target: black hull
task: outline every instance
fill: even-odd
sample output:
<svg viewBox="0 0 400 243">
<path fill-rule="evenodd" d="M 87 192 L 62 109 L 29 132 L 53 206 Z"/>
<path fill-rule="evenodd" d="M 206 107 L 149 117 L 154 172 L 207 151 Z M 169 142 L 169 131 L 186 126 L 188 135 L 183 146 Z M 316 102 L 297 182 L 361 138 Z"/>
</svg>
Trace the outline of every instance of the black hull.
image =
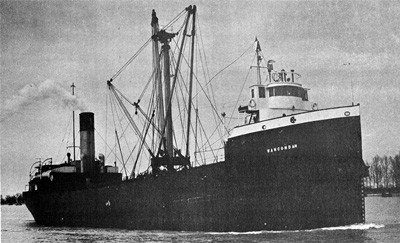
<svg viewBox="0 0 400 243">
<path fill-rule="evenodd" d="M 34 191 L 24 192 L 25 203 L 38 224 L 60 226 L 108 227 L 136 229 L 149 229 L 195 231 L 238 231 L 306 229 L 364 223 L 364 203 L 362 179 L 365 169 L 361 154 L 361 141 L 360 118 L 356 116 L 317 121 L 258 132 L 229 139 L 226 145 L 226 161 L 154 177 L 114 183 L 104 186 L 94 186 L 79 190 L 58 192 L 46 192 Z"/>
</svg>

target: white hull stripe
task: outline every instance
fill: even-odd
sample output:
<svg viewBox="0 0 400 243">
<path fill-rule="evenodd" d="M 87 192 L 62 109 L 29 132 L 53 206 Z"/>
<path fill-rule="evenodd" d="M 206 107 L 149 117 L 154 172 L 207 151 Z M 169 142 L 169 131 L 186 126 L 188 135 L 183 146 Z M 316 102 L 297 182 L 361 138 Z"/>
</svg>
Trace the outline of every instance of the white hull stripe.
<svg viewBox="0 0 400 243">
<path fill-rule="evenodd" d="M 340 107 L 307 112 L 291 115 L 286 116 L 263 121 L 247 125 L 240 126 L 233 129 L 231 134 L 228 138 L 232 138 L 244 135 L 277 128 L 318 121 L 327 120 L 338 118 L 351 117 L 360 116 L 359 107 L 358 105 L 356 106 Z"/>
</svg>

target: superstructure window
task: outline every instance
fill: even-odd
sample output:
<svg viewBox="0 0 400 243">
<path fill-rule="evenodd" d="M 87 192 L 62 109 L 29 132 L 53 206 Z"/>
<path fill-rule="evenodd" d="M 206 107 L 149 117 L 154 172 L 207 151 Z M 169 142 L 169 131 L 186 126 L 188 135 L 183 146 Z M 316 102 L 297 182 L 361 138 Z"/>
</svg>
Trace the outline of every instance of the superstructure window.
<svg viewBox="0 0 400 243">
<path fill-rule="evenodd" d="M 259 98 L 265 98 L 266 96 L 265 92 L 266 92 L 264 87 L 259 87 L 259 91 L 258 89 L 259 93 Z"/>
<path fill-rule="evenodd" d="M 300 87 L 288 86 L 281 86 L 277 87 L 274 87 L 269 89 L 269 95 L 270 97 L 275 96 L 290 96 L 299 97 L 306 101 L 308 100 L 307 91 L 304 89 Z"/>
<path fill-rule="evenodd" d="M 308 101 L 308 95 L 307 90 L 303 90 L 302 99 L 304 101 Z"/>
<path fill-rule="evenodd" d="M 254 98 L 254 89 L 251 89 L 251 98 Z"/>
<path fill-rule="evenodd" d="M 274 88 L 270 88 L 269 91 L 269 97 L 275 96 L 275 89 Z"/>
</svg>

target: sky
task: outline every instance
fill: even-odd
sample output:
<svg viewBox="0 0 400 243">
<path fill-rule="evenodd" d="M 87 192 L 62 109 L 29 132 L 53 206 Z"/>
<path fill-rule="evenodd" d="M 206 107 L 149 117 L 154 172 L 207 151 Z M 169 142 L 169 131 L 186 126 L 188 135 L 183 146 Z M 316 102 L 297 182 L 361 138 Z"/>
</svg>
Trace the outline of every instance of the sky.
<svg viewBox="0 0 400 243">
<path fill-rule="evenodd" d="M 276 67 L 294 69 L 302 75 L 300 82 L 309 89 L 310 100 L 317 103 L 320 108 L 325 108 L 360 103 L 361 113 L 363 159 L 370 162 L 375 154 L 393 156 L 400 152 L 400 82 L 400 1 L 283 1 L 125 1 L 4 1 L 0 3 L 1 19 L 1 112 L 0 116 L 1 136 L 1 195 L 9 195 L 25 190 L 31 165 L 40 158 L 61 158 L 66 149 L 60 142 L 72 142 L 65 130 L 70 129 L 71 110 L 91 111 L 96 114 L 96 128 L 103 124 L 107 90 L 106 80 L 113 76 L 150 36 L 151 10 L 156 9 L 161 24 L 165 24 L 190 4 L 196 4 L 201 31 L 211 77 L 216 74 L 241 55 L 253 43 L 256 36 L 259 40 L 265 57 L 276 61 Z M 231 113 L 244 81 L 254 53 L 248 53 L 212 80 L 219 111 Z M 135 81 L 129 81 L 130 71 L 121 78 L 120 89 L 130 91 L 140 84 Z M 243 105 L 247 103 L 247 91 L 239 97 Z M 76 86 L 76 98 L 70 94 L 72 81 Z M 255 80 L 247 82 L 245 87 L 255 84 Z"/>
</svg>

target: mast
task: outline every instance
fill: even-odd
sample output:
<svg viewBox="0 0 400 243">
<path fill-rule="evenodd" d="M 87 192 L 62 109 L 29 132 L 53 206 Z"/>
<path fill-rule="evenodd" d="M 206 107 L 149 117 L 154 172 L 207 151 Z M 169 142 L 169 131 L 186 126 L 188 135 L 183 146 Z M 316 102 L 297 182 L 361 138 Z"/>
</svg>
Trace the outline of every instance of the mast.
<svg viewBox="0 0 400 243">
<path fill-rule="evenodd" d="M 187 137 L 186 148 L 186 156 L 188 159 L 189 155 L 189 145 L 190 127 L 191 117 L 192 103 L 192 99 L 193 79 L 193 71 L 194 55 L 195 35 L 195 25 L 196 9 L 196 5 L 194 5 L 191 11 L 192 13 L 192 32 L 191 37 L 192 35 L 191 50 L 191 54 L 190 73 L 189 94 L 188 101 L 188 111 L 187 130 L 187 134 L 186 139 Z"/>
<path fill-rule="evenodd" d="M 73 119 L 73 157 L 74 161 L 76 161 L 75 148 L 75 112 L 73 109 L 72 113 Z M 71 86 L 72 90 L 72 94 L 74 97 L 74 91 L 76 86 L 75 86 L 73 82 Z"/>
<path fill-rule="evenodd" d="M 155 38 L 163 44 L 162 49 L 164 61 L 164 84 L 165 106 L 166 107 L 165 112 L 164 126 L 161 134 L 165 134 L 165 147 L 167 154 L 171 157 L 173 157 L 173 142 L 172 109 L 172 98 L 178 75 L 182 56 L 183 48 L 187 31 L 187 28 L 192 7 L 192 5 L 185 9 L 189 12 L 187 17 L 181 41 L 181 45 L 175 70 L 174 74 L 174 78 L 171 87 L 170 76 L 170 67 L 169 52 L 170 48 L 169 43 L 171 39 L 177 35 L 177 33 L 169 33 L 164 30 L 160 30 L 154 38 Z M 160 151 L 159 149 L 158 155 Z"/>
<path fill-rule="evenodd" d="M 170 57 L 169 55 L 170 47 L 169 43 L 176 34 L 172 33 L 168 33 L 164 30 L 162 30 L 157 32 L 157 34 L 153 36 L 153 39 L 160 41 L 162 44 L 161 50 L 162 48 L 164 67 L 163 66 L 164 74 L 164 101 L 166 106 L 165 113 L 165 118 L 162 122 L 163 126 L 163 135 L 165 131 L 165 149 L 167 153 L 171 156 L 173 155 L 173 145 L 172 110 L 171 106 L 172 98 L 171 85 L 170 76 L 171 78 L 170 69 Z M 158 86 L 158 92 L 162 92 L 161 86 Z M 153 20 L 157 16 L 153 15 Z M 152 12 L 155 14 L 155 11 Z M 161 138 L 164 140 L 164 137 Z M 153 26 L 153 30 L 155 29 Z M 156 64 L 157 66 L 160 64 Z"/>
<path fill-rule="evenodd" d="M 160 128 L 164 127 L 164 119 L 165 115 L 164 110 L 164 106 L 161 75 L 160 61 L 159 48 L 158 40 L 157 40 L 156 36 L 159 31 L 159 27 L 158 20 L 155 10 L 153 8 L 152 15 L 152 21 L 151 21 L 153 41 L 153 56 L 155 72 L 155 85 L 157 96 L 156 94 L 157 100 L 157 105 L 158 123 L 158 127 Z"/>
<path fill-rule="evenodd" d="M 170 76 L 171 78 L 170 69 L 170 61 L 169 52 L 170 48 L 168 39 L 163 42 L 162 51 L 163 51 L 164 71 L 164 84 L 165 102 L 167 105 L 166 115 L 167 114 L 165 121 L 166 125 L 166 129 L 165 133 L 166 137 L 166 149 L 167 153 L 171 156 L 173 155 L 173 147 L 172 114 L 172 108 L 170 102 L 172 101 L 171 92 L 171 85 Z"/>
<path fill-rule="evenodd" d="M 261 77 L 260 64 L 262 60 L 262 58 L 260 54 L 261 50 L 261 48 L 258 40 L 256 36 L 256 41 L 255 39 L 256 45 L 257 62 L 257 84 L 260 85 L 261 83 Z"/>
<path fill-rule="evenodd" d="M 186 8 L 187 14 L 184 25 L 178 56 L 174 70 L 172 83 L 171 81 L 170 64 L 170 47 L 169 42 L 179 33 L 168 33 L 163 29 L 158 31 L 156 35 L 153 35 L 153 39 L 158 41 L 162 44 L 161 51 L 162 55 L 163 68 L 164 102 L 164 108 L 165 114 L 164 125 L 161 130 L 161 139 L 156 156 L 152 155 L 151 164 L 153 174 L 156 175 L 163 169 L 161 167 L 167 168 L 167 171 L 173 171 L 175 170 L 174 166 L 181 166 L 184 168 L 190 168 L 190 163 L 188 158 L 181 154 L 180 150 L 174 151 L 173 142 L 172 108 L 172 100 L 179 73 L 180 66 L 183 54 L 185 41 L 185 36 L 190 36 L 187 33 L 191 15 L 194 11 L 191 5 Z M 190 82 L 193 83 L 193 69 L 194 55 L 192 53 L 191 68 L 191 78 Z M 193 39 L 192 48 L 193 53 L 194 48 L 194 41 Z M 192 34 L 194 34 L 194 26 L 192 29 Z M 189 84 L 190 88 L 192 90 L 192 84 Z M 192 100 L 190 96 L 188 100 Z M 191 103 L 189 103 L 189 107 L 191 107 Z M 190 125 L 190 117 L 188 122 Z M 161 149 L 163 145 L 164 150 Z"/>
</svg>

